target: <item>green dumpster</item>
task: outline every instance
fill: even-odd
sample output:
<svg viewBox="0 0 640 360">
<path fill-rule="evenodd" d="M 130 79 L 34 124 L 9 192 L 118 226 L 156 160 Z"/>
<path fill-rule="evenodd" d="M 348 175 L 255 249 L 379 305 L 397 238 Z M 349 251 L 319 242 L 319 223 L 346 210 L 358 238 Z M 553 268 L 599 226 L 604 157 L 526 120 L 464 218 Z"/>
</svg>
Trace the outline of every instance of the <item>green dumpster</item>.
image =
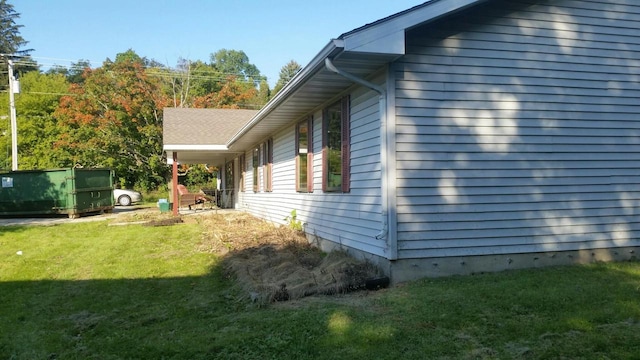
<svg viewBox="0 0 640 360">
<path fill-rule="evenodd" d="M 67 214 L 71 219 L 85 213 L 98 212 L 111 212 L 114 206 L 113 191 L 113 172 L 109 169 L 96 169 L 66 168 L 62 169 L 0 172 L 0 215 L 8 216 L 50 214 Z"/>
</svg>

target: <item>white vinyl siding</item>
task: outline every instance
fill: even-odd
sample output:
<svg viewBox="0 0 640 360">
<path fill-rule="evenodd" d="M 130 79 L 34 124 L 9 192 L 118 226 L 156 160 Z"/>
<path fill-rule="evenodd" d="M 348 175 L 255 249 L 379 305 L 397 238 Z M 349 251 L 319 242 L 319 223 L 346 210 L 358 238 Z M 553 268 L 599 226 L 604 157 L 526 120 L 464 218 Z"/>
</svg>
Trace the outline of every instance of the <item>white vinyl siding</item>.
<svg viewBox="0 0 640 360">
<path fill-rule="evenodd" d="M 411 31 L 407 35 L 407 54 L 393 65 L 396 79 L 397 185 L 398 240 L 399 258 L 483 255 L 640 246 L 640 25 L 640 3 L 619 1 L 542 1 L 535 5 L 528 1 L 499 1 L 480 6 L 469 13 Z"/>
<path fill-rule="evenodd" d="M 286 224 L 286 218 L 292 210 L 296 210 L 298 220 L 305 224 L 305 229 L 308 233 L 339 244 L 385 257 L 386 242 L 374 238 L 381 230 L 380 187 L 380 157 L 378 96 L 375 92 L 361 88 L 356 88 L 350 93 L 351 137 L 351 189 L 349 193 L 322 193 L 322 108 L 313 114 L 313 189 L 312 193 L 300 193 L 296 191 L 295 175 L 295 124 L 305 118 L 297 119 L 288 127 L 274 136 L 273 193 L 258 193 L 246 192 L 241 194 L 240 209 L 246 210 L 256 216 L 281 224 Z M 252 179 L 250 168 L 246 178 Z"/>
</svg>

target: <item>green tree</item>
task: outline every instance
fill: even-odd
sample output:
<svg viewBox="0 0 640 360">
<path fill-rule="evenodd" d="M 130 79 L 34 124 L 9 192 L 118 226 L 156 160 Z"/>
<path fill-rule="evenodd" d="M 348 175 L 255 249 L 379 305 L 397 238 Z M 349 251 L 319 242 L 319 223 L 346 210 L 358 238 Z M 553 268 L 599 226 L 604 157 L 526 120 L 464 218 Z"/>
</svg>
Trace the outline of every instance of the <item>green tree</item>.
<svg viewBox="0 0 640 360">
<path fill-rule="evenodd" d="M 15 11 L 13 5 L 9 4 L 6 0 L 0 0 L 0 54 L 5 55 L 0 57 L 0 68 L 7 69 L 7 60 L 13 57 L 15 66 L 14 72 L 17 76 L 30 71 L 37 70 L 37 63 L 28 57 L 32 49 L 22 49 L 28 43 L 20 34 L 20 29 L 24 26 L 17 24 L 20 14 Z M 0 74 L 0 89 L 7 89 L 8 79 L 6 72 L 2 71 Z"/>
<path fill-rule="evenodd" d="M 209 96 L 220 91 L 228 79 L 224 76 L 213 66 L 200 61 L 192 61 L 180 58 L 175 68 L 162 67 L 158 67 L 148 70 L 149 74 L 159 77 L 163 82 L 163 88 L 166 95 L 172 99 L 172 107 L 195 107 L 194 102 L 201 102 L 201 98 Z"/>
<path fill-rule="evenodd" d="M 254 109 L 259 108 L 268 101 L 270 92 L 266 79 L 261 75 L 256 66 L 250 63 L 246 54 L 242 51 L 222 49 L 210 55 L 211 64 L 199 60 L 193 61 L 180 58 L 175 68 L 159 67 L 151 70 L 151 74 L 162 79 L 164 93 L 171 99 L 172 107 L 221 108 L 241 108 Z"/>
<path fill-rule="evenodd" d="M 61 74 L 66 77 L 68 82 L 74 84 L 78 84 L 84 82 L 83 74 L 86 69 L 90 69 L 91 67 L 90 61 L 81 59 L 75 63 L 71 63 L 69 68 L 62 66 L 55 66 L 46 71 L 47 74 Z"/>
<path fill-rule="evenodd" d="M 255 104 L 256 108 L 260 108 L 267 103 L 271 96 L 271 91 L 267 82 L 266 79 L 262 79 L 264 80 L 261 80 L 259 86 L 256 96 L 253 100 L 254 105 Z"/>
<path fill-rule="evenodd" d="M 13 5 L 9 4 L 6 0 L 0 0 L 0 54 L 28 55 L 33 49 L 20 49 L 28 43 L 20 34 L 20 29 L 24 25 L 19 25 L 15 22 L 21 15 L 15 11 Z"/>
<path fill-rule="evenodd" d="M 75 95 L 62 97 L 55 115 L 63 128 L 56 147 L 69 154 L 66 166 L 77 165 L 96 167 L 111 167 L 115 172 L 117 178 L 125 180 L 123 186 L 134 186 L 145 189 L 152 189 L 165 182 L 169 170 L 162 153 L 162 109 L 169 104 L 168 98 L 163 94 L 160 78 L 147 75 L 143 59 L 128 52 L 117 56 L 115 62 L 105 61 L 102 67 L 95 69 L 87 69 L 84 73 L 84 83 L 71 85 L 70 91 Z"/>
<path fill-rule="evenodd" d="M 11 170 L 11 140 L 9 112 L 9 97 L 8 92 L 0 92 L 0 170 Z"/>
<path fill-rule="evenodd" d="M 272 96 L 274 96 L 294 77 L 302 68 L 296 61 L 292 60 L 280 69 L 279 78 L 272 92 Z"/>
<path fill-rule="evenodd" d="M 196 61 L 191 64 L 192 87 L 191 87 L 193 96 L 203 96 L 220 91 L 224 84 L 228 79 L 228 77 L 224 75 L 214 66 L 210 64 L 207 64 L 201 61 Z"/>
<path fill-rule="evenodd" d="M 23 170 L 52 168 L 61 166 L 64 161 L 59 153 L 52 151 L 53 146 L 60 134 L 60 129 L 53 115 L 61 97 L 68 92 L 69 85 L 63 74 L 43 74 L 37 71 L 33 71 L 21 76 L 21 93 L 16 96 L 16 105 L 18 128 L 19 169 Z"/>
<path fill-rule="evenodd" d="M 71 65 L 66 76 L 69 83 L 76 84 L 82 83 L 84 80 L 83 74 L 87 69 L 91 69 L 91 65 L 89 60 L 81 59 L 75 63 L 71 63 Z"/>
<path fill-rule="evenodd" d="M 249 58 L 243 51 L 222 49 L 210 55 L 211 65 L 225 76 L 234 76 L 237 80 L 252 81 L 260 81 L 262 77 L 257 67 L 249 62 Z"/>
</svg>

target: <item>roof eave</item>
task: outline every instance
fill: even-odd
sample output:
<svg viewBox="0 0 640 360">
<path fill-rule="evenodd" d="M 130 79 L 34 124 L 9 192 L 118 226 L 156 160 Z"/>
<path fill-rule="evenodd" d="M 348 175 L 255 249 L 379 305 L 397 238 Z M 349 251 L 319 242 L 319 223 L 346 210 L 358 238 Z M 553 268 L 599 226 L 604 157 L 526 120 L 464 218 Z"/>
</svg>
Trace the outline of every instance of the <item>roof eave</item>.
<svg viewBox="0 0 640 360">
<path fill-rule="evenodd" d="M 198 151 L 196 150 L 205 151 L 227 151 L 228 149 L 226 145 L 208 145 L 186 144 L 164 144 L 163 147 L 163 151 Z"/>
<path fill-rule="evenodd" d="M 490 0 L 432 0 L 425 3 L 386 18 L 364 26 L 343 34 L 338 38 L 345 40 L 344 45 L 344 51 L 353 51 L 372 52 L 367 50 L 371 45 L 386 37 L 398 35 L 425 23 L 434 21 L 467 8 Z M 382 40 L 378 45 L 379 51 L 385 51 L 383 46 L 388 44 Z M 397 51 L 392 49 L 389 51 Z"/>
<path fill-rule="evenodd" d="M 294 78 L 227 142 L 227 147 L 231 150 L 239 151 L 246 147 L 252 133 L 256 133 L 251 141 L 257 141 L 259 131 L 251 131 L 264 120 L 269 120 L 271 113 L 277 113 L 277 109 L 294 98 L 296 94 L 302 92 L 305 85 L 312 82 L 325 66 L 325 58 L 340 59 L 347 67 L 352 60 L 357 65 L 360 58 L 375 55 L 380 63 L 393 61 L 405 54 L 405 41 L 406 31 L 426 23 L 434 21 L 490 0 L 433 0 L 423 4 L 341 35 L 338 39 L 331 40 Z M 365 73 L 358 76 L 366 76 Z"/>
<path fill-rule="evenodd" d="M 236 141 L 247 133 L 253 127 L 287 99 L 301 86 L 317 72 L 324 67 L 324 62 L 327 57 L 335 56 L 343 50 L 344 44 L 343 40 L 333 39 L 312 59 L 310 63 L 299 72 L 278 92 L 276 96 L 272 99 L 246 124 L 227 142 L 227 147 L 231 149 Z"/>
</svg>

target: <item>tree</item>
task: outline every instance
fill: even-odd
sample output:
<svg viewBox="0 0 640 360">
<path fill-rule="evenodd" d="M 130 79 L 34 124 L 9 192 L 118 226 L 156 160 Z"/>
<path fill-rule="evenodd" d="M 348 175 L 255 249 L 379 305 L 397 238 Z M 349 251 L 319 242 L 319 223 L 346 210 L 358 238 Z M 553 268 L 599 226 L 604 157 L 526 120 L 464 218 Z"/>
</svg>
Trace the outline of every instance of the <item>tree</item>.
<svg viewBox="0 0 640 360">
<path fill-rule="evenodd" d="M 302 68 L 296 61 L 292 60 L 280 69 L 279 78 L 272 92 L 273 96 L 279 92 Z"/>
<path fill-rule="evenodd" d="M 68 82 L 74 84 L 78 84 L 83 83 L 84 79 L 83 75 L 85 71 L 91 69 L 91 65 L 89 60 L 81 59 L 75 63 L 71 63 L 67 76 Z"/>
<path fill-rule="evenodd" d="M 270 91 L 265 79 L 260 75 L 256 67 L 248 62 L 248 57 L 241 51 L 227 50 L 223 49 L 211 55 L 212 61 L 211 65 L 200 61 L 193 62 L 184 59 L 180 59 L 175 69 L 155 69 L 153 73 L 164 79 L 165 84 L 164 88 L 167 95 L 172 98 L 174 107 L 221 108 L 235 108 L 252 109 L 259 108 L 268 101 Z M 257 81 L 248 75 L 257 77 L 260 81 L 259 90 L 256 86 Z"/>
<path fill-rule="evenodd" d="M 64 161 L 61 157 L 62 154 L 52 151 L 53 146 L 60 134 L 60 129 L 53 113 L 57 107 L 60 99 L 68 91 L 69 85 L 63 74 L 43 74 L 33 70 L 21 77 L 21 93 L 16 96 L 16 105 L 18 116 L 18 141 L 20 170 L 42 169 L 60 167 Z"/>
<path fill-rule="evenodd" d="M 267 103 L 271 96 L 271 91 L 267 82 L 266 79 L 264 79 L 260 81 L 260 82 L 258 90 L 254 99 L 253 100 L 253 104 L 254 102 L 256 108 L 260 108 Z"/>
<path fill-rule="evenodd" d="M 250 83 L 236 80 L 234 76 L 229 76 L 227 80 L 219 91 L 195 98 L 193 105 L 198 108 L 219 108 L 242 109 L 248 109 L 256 107 L 250 101 L 256 97 L 257 92 L 256 88 Z"/>
<path fill-rule="evenodd" d="M 159 78 L 149 76 L 146 72 L 143 59 L 135 56 L 128 52 L 116 57 L 115 63 L 107 59 L 101 68 L 84 70 L 84 84 L 72 84 L 70 90 L 75 95 L 62 97 L 55 115 L 63 128 L 60 137 L 55 146 L 69 154 L 66 166 L 80 165 L 94 167 L 111 167 L 124 186 L 134 186 L 146 189 L 152 189 L 165 182 L 168 172 L 162 149 L 162 109 L 169 104 L 168 98 L 163 94 Z"/>
<path fill-rule="evenodd" d="M 192 63 L 188 60 L 180 58 L 178 61 L 178 66 L 174 71 L 161 69 L 168 74 L 168 78 L 170 82 L 170 91 L 173 101 L 173 107 L 188 107 L 191 101 L 191 67 Z"/>
<path fill-rule="evenodd" d="M 69 68 L 62 66 L 55 66 L 49 69 L 46 73 L 49 74 L 60 74 L 64 75 L 69 83 L 76 84 L 82 83 L 84 81 L 83 74 L 86 69 L 90 69 L 91 67 L 89 60 L 80 59 L 75 63 L 71 63 Z"/>
<path fill-rule="evenodd" d="M 14 10 L 14 6 L 10 4 L 5 0 L 0 0 L 0 54 L 6 55 L 0 57 L 1 65 L 5 70 L 7 66 L 7 59 L 14 57 L 9 55 L 15 55 L 20 60 L 15 63 L 15 74 L 21 74 L 30 71 L 37 70 L 37 64 L 31 59 L 28 56 L 32 49 L 22 49 L 22 47 L 28 43 L 20 34 L 20 29 L 24 25 L 19 25 L 15 22 L 21 15 Z M 0 87 L 3 88 L 8 84 L 8 78 L 5 72 L 0 72 Z"/>
<path fill-rule="evenodd" d="M 260 72 L 256 66 L 250 63 L 247 55 L 242 51 L 222 49 L 210 55 L 211 65 L 225 76 L 235 76 L 238 80 L 251 81 L 258 81 L 262 79 Z"/>
<path fill-rule="evenodd" d="M 194 99 L 201 98 L 213 93 L 220 91 L 226 79 L 212 66 L 200 61 L 191 61 L 184 59 L 179 59 L 176 69 L 157 69 L 166 83 L 166 92 L 173 100 L 173 107 L 190 107 L 194 106 Z"/>
<path fill-rule="evenodd" d="M 21 15 L 15 11 L 13 5 L 9 4 L 6 0 L 0 0 L 0 54 L 27 55 L 33 50 L 31 49 L 20 49 L 29 42 L 25 41 L 20 35 L 20 29 L 24 25 L 19 25 L 15 22 Z"/>
</svg>

